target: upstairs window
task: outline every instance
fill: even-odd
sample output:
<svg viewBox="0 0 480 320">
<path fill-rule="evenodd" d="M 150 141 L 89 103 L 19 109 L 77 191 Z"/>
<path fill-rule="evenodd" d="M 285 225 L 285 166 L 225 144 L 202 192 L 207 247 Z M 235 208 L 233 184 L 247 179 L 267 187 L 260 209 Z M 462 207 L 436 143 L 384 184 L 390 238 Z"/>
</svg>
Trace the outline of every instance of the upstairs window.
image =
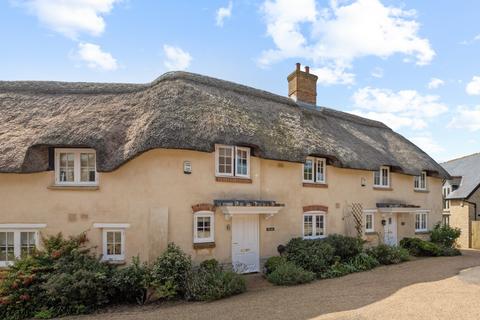
<svg viewBox="0 0 480 320">
<path fill-rule="evenodd" d="M 450 185 L 446 185 L 442 187 L 443 195 L 443 208 L 444 210 L 448 210 L 450 209 L 450 205 L 449 200 L 446 200 L 446 198 L 452 191 L 452 189 Z"/>
<path fill-rule="evenodd" d="M 414 189 L 417 190 L 427 190 L 427 175 L 425 171 L 424 170 L 420 176 L 415 176 L 414 179 Z"/>
<path fill-rule="evenodd" d="M 229 146 L 221 145 L 216 145 L 216 176 L 233 176 L 245 178 L 249 178 L 250 174 L 250 148 L 246 147 Z"/>
<path fill-rule="evenodd" d="M 98 182 L 98 178 L 96 170 L 96 154 L 94 149 L 55 149 L 55 183 L 58 185 L 96 185 Z"/>
<path fill-rule="evenodd" d="M 375 171 L 374 174 L 374 186 L 377 187 L 381 187 L 386 188 L 390 187 L 390 168 L 386 166 L 381 166 L 379 171 Z"/>
<path fill-rule="evenodd" d="M 303 166 L 303 181 L 309 183 L 326 183 L 326 159 L 321 158 L 308 157 Z"/>
<path fill-rule="evenodd" d="M 306 212 L 303 216 L 303 239 L 312 239 L 321 238 L 326 236 L 325 213 L 321 212 Z"/>
</svg>

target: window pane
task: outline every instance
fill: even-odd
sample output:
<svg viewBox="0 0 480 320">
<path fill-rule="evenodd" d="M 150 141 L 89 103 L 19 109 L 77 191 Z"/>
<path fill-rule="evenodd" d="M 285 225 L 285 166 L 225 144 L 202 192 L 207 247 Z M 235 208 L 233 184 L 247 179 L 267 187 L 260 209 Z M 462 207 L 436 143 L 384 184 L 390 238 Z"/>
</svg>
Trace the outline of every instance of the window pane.
<svg viewBox="0 0 480 320">
<path fill-rule="evenodd" d="M 324 174 L 324 161 L 320 159 L 317 160 L 316 173 L 316 181 L 319 182 L 324 182 L 325 179 Z"/>
<path fill-rule="evenodd" d="M 366 215 L 366 229 L 372 229 L 373 223 L 373 216 L 371 214 L 367 214 L 369 215 Z"/>
<path fill-rule="evenodd" d="M 14 261 L 15 258 L 14 253 L 14 233 L 12 232 L 0 232 L 0 261 L 6 262 L 7 261 Z"/>
<path fill-rule="evenodd" d="M 375 171 L 374 174 L 374 185 L 380 185 L 380 173 L 379 171 Z"/>
<path fill-rule="evenodd" d="M 60 153 L 59 158 L 60 158 L 59 179 L 62 182 L 73 182 L 74 180 L 74 153 Z"/>
<path fill-rule="evenodd" d="M 316 230 L 315 235 L 318 236 L 324 235 L 324 217 L 323 215 L 320 215 L 316 216 Z"/>
<path fill-rule="evenodd" d="M 313 216 L 309 215 L 304 215 L 304 236 L 306 237 L 313 236 Z"/>
<path fill-rule="evenodd" d="M 114 239 L 114 235 L 113 232 L 107 232 L 107 243 L 113 243 Z"/>
<path fill-rule="evenodd" d="M 304 180 L 307 181 L 313 181 L 313 161 L 311 160 L 306 160 L 305 164 L 304 165 Z"/>
<path fill-rule="evenodd" d="M 21 241 L 21 255 L 22 257 L 33 254 L 35 251 L 36 247 L 35 243 L 35 239 L 36 233 L 34 232 L 22 232 L 20 233 Z"/>
<path fill-rule="evenodd" d="M 209 238 L 211 235 L 211 218 L 209 217 L 197 217 L 197 238 L 201 239 L 202 238 Z"/>
<path fill-rule="evenodd" d="M 240 175 L 247 175 L 248 173 L 248 154 L 247 150 L 237 149 L 236 156 L 236 173 Z"/>
<path fill-rule="evenodd" d="M 219 154 L 218 165 L 219 165 L 218 169 L 218 173 L 229 174 L 233 173 L 233 163 L 232 159 L 233 155 L 233 148 L 229 147 L 220 147 L 218 150 Z"/>
<path fill-rule="evenodd" d="M 82 182 L 95 182 L 95 154 L 91 153 L 81 153 L 80 156 L 80 163 L 81 167 L 80 169 L 81 173 L 80 177 Z"/>
<path fill-rule="evenodd" d="M 389 182 L 388 184 L 388 169 L 384 168 L 382 170 L 382 185 L 384 186 L 388 186 Z"/>
</svg>

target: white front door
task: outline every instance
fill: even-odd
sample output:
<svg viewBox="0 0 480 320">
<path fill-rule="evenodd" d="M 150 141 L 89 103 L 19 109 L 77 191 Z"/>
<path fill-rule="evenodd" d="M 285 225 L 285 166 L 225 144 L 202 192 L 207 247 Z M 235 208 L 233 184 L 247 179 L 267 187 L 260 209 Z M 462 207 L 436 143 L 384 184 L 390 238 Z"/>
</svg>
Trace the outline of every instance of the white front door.
<svg viewBox="0 0 480 320">
<path fill-rule="evenodd" d="M 259 272 L 260 267 L 259 254 L 259 215 L 232 215 L 232 262 L 234 270 L 239 273 L 244 273 Z"/>
<path fill-rule="evenodd" d="M 393 246 L 393 245 L 397 245 L 397 217 L 395 213 L 390 214 L 385 217 L 386 222 L 384 228 L 384 242 L 385 244 Z"/>
</svg>

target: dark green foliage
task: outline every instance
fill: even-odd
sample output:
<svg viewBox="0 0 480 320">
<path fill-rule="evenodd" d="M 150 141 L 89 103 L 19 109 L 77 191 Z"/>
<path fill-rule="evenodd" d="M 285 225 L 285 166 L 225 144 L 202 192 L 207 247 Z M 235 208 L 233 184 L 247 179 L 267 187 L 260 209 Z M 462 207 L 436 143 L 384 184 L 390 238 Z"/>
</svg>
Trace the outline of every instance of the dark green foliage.
<svg viewBox="0 0 480 320">
<path fill-rule="evenodd" d="M 368 249 L 367 253 L 373 257 L 381 264 L 387 265 L 391 264 L 395 264 L 409 260 L 409 251 L 401 247 L 395 246 L 390 246 L 383 244 L 378 245 L 378 246 Z"/>
<path fill-rule="evenodd" d="M 411 255 L 416 256 L 450 256 L 461 255 L 461 252 L 457 249 L 453 247 L 444 246 L 440 244 L 427 241 L 417 238 L 405 238 L 400 241 L 401 246 L 409 251 Z"/>
<path fill-rule="evenodd" d="M 286 257 L 288 261 L 290 261 L 306 270 L 319 274 L 324 271 L 333 263 L 335 250 L 331 245 L 321 239 L 311 240 L 305 240 L 301 238 L 295 238 L 290 240 L 286 246 Z"/>
<path fill-rule="evenodd" d="M 461 253 L 459 249 L 451 247 L 441 247 L 441 256 L 456 256 L 461 255 Z"/>
<path fill-rule="evenodd" d="M 461 230 L 458 228 L 453 228 L 446 225 L 436 224 L 434 228 L 431 233 L 430 238 L 431 242 L 435 243 L 441 246 L 448 248 L 453 248 L 457 240 L 461 234 Z"/>
<path fill-rule="evenodd" d="M 214 258 L 201 263 L 199 268 L 191 270 L 188 275 L 186 283 L 186 290 L 185 295 L 188 300 L 207 301 L 215 300 L 241 293 L 246 291 L 246 284 L 244 279 L 242 276 L 231 271 L 225 271 Z"/>
<path fill-rule="evenodd" d="M 380 264 L 376 258 L 364 252 L 362 252 L 357 255 L 349 260 L 349 263 L 358 271 L 364 271 L 372 269 L 376 267 Z"/>
<path fill-rule="evenodd" d="M 146 263 L 141 263 L 138 257 L 134 257 L 131 264 L 126 267 L 118 269 L 112 276 L 111 281 L 113 287 L 115 291 L 113 300 L 117 303 L 133 303 L 144 304 L 148 301 L 152 293 L 150 289 L 152 284 L 151 269 Z"/>
<path fill-rule="evenodd" d="M 282 264 L 286 262 L 286 258 L 283 256 L 275 256 L 268 258 L 266 262 L 265 263 L 265 272 L 267 275 L 271 273 L 281 264 Z"/>
<path fill-rule="evenodd" d="M 334 249 L 334 255 L 340 258 L 341 261 L 346 261 L 351 258 L 357 255 L 363 251 L 363 246 L 364 242 L 362 239 L 351 237 L 349 237 L 337 234 L 333 234 L 326 237 L 323 241 L 331 245 Z"/>
<path fill-rule="evenodd" d="M 315 273 L 308 271 L 297 265 L 292 262 L 287 261 L 277 265 L 274 271 L 267 275 L 268 281 L 276 285 L 294 285 L 306 283 L 310 282 L 315 279 Z"/>
<path fill-rule="evenodd" d="M 167 249 L 154 263 L 152 269 L 152 282 L 158 296 L 162 298 L 166 298 L 183 297 L 185 293 L 186 281 L 187 276 L 190 271 L 192 266 L 191 257 L 185 254 L 179 247 L 172 243 L 169 243 Z"/>
</svg>

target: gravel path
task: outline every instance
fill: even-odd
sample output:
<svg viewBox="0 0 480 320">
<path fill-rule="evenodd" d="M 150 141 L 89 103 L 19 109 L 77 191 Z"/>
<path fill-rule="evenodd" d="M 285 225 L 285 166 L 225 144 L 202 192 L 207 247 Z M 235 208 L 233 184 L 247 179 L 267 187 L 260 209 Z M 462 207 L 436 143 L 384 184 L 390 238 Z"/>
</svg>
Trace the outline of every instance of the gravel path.
<svg viewBox="0 0 480 320">
<path fill-rule="evenodd" d="M 182 319 L 208 320 L 227 319 L 313 319 L 317 320 L 336 319 L 449 319 L 478 319 L 480 313 L 478 301 L 480 294 L 480 266 L 480 251 L 465 251 L 463 256 L 419 259 L 398 265 L 377 268 L 371 271 L 353 274 L 341 278 L 317 281 L 310 284 L 293 287 L 273 287 L 258 277 L 249 277 L 250 292 L 223 300 L 207 303 L 167 303 L 142 307 L 126 307 L 114 309 L 93 315 L 67 318 L 73 320 L 127 320 Z"/>
</svg>

